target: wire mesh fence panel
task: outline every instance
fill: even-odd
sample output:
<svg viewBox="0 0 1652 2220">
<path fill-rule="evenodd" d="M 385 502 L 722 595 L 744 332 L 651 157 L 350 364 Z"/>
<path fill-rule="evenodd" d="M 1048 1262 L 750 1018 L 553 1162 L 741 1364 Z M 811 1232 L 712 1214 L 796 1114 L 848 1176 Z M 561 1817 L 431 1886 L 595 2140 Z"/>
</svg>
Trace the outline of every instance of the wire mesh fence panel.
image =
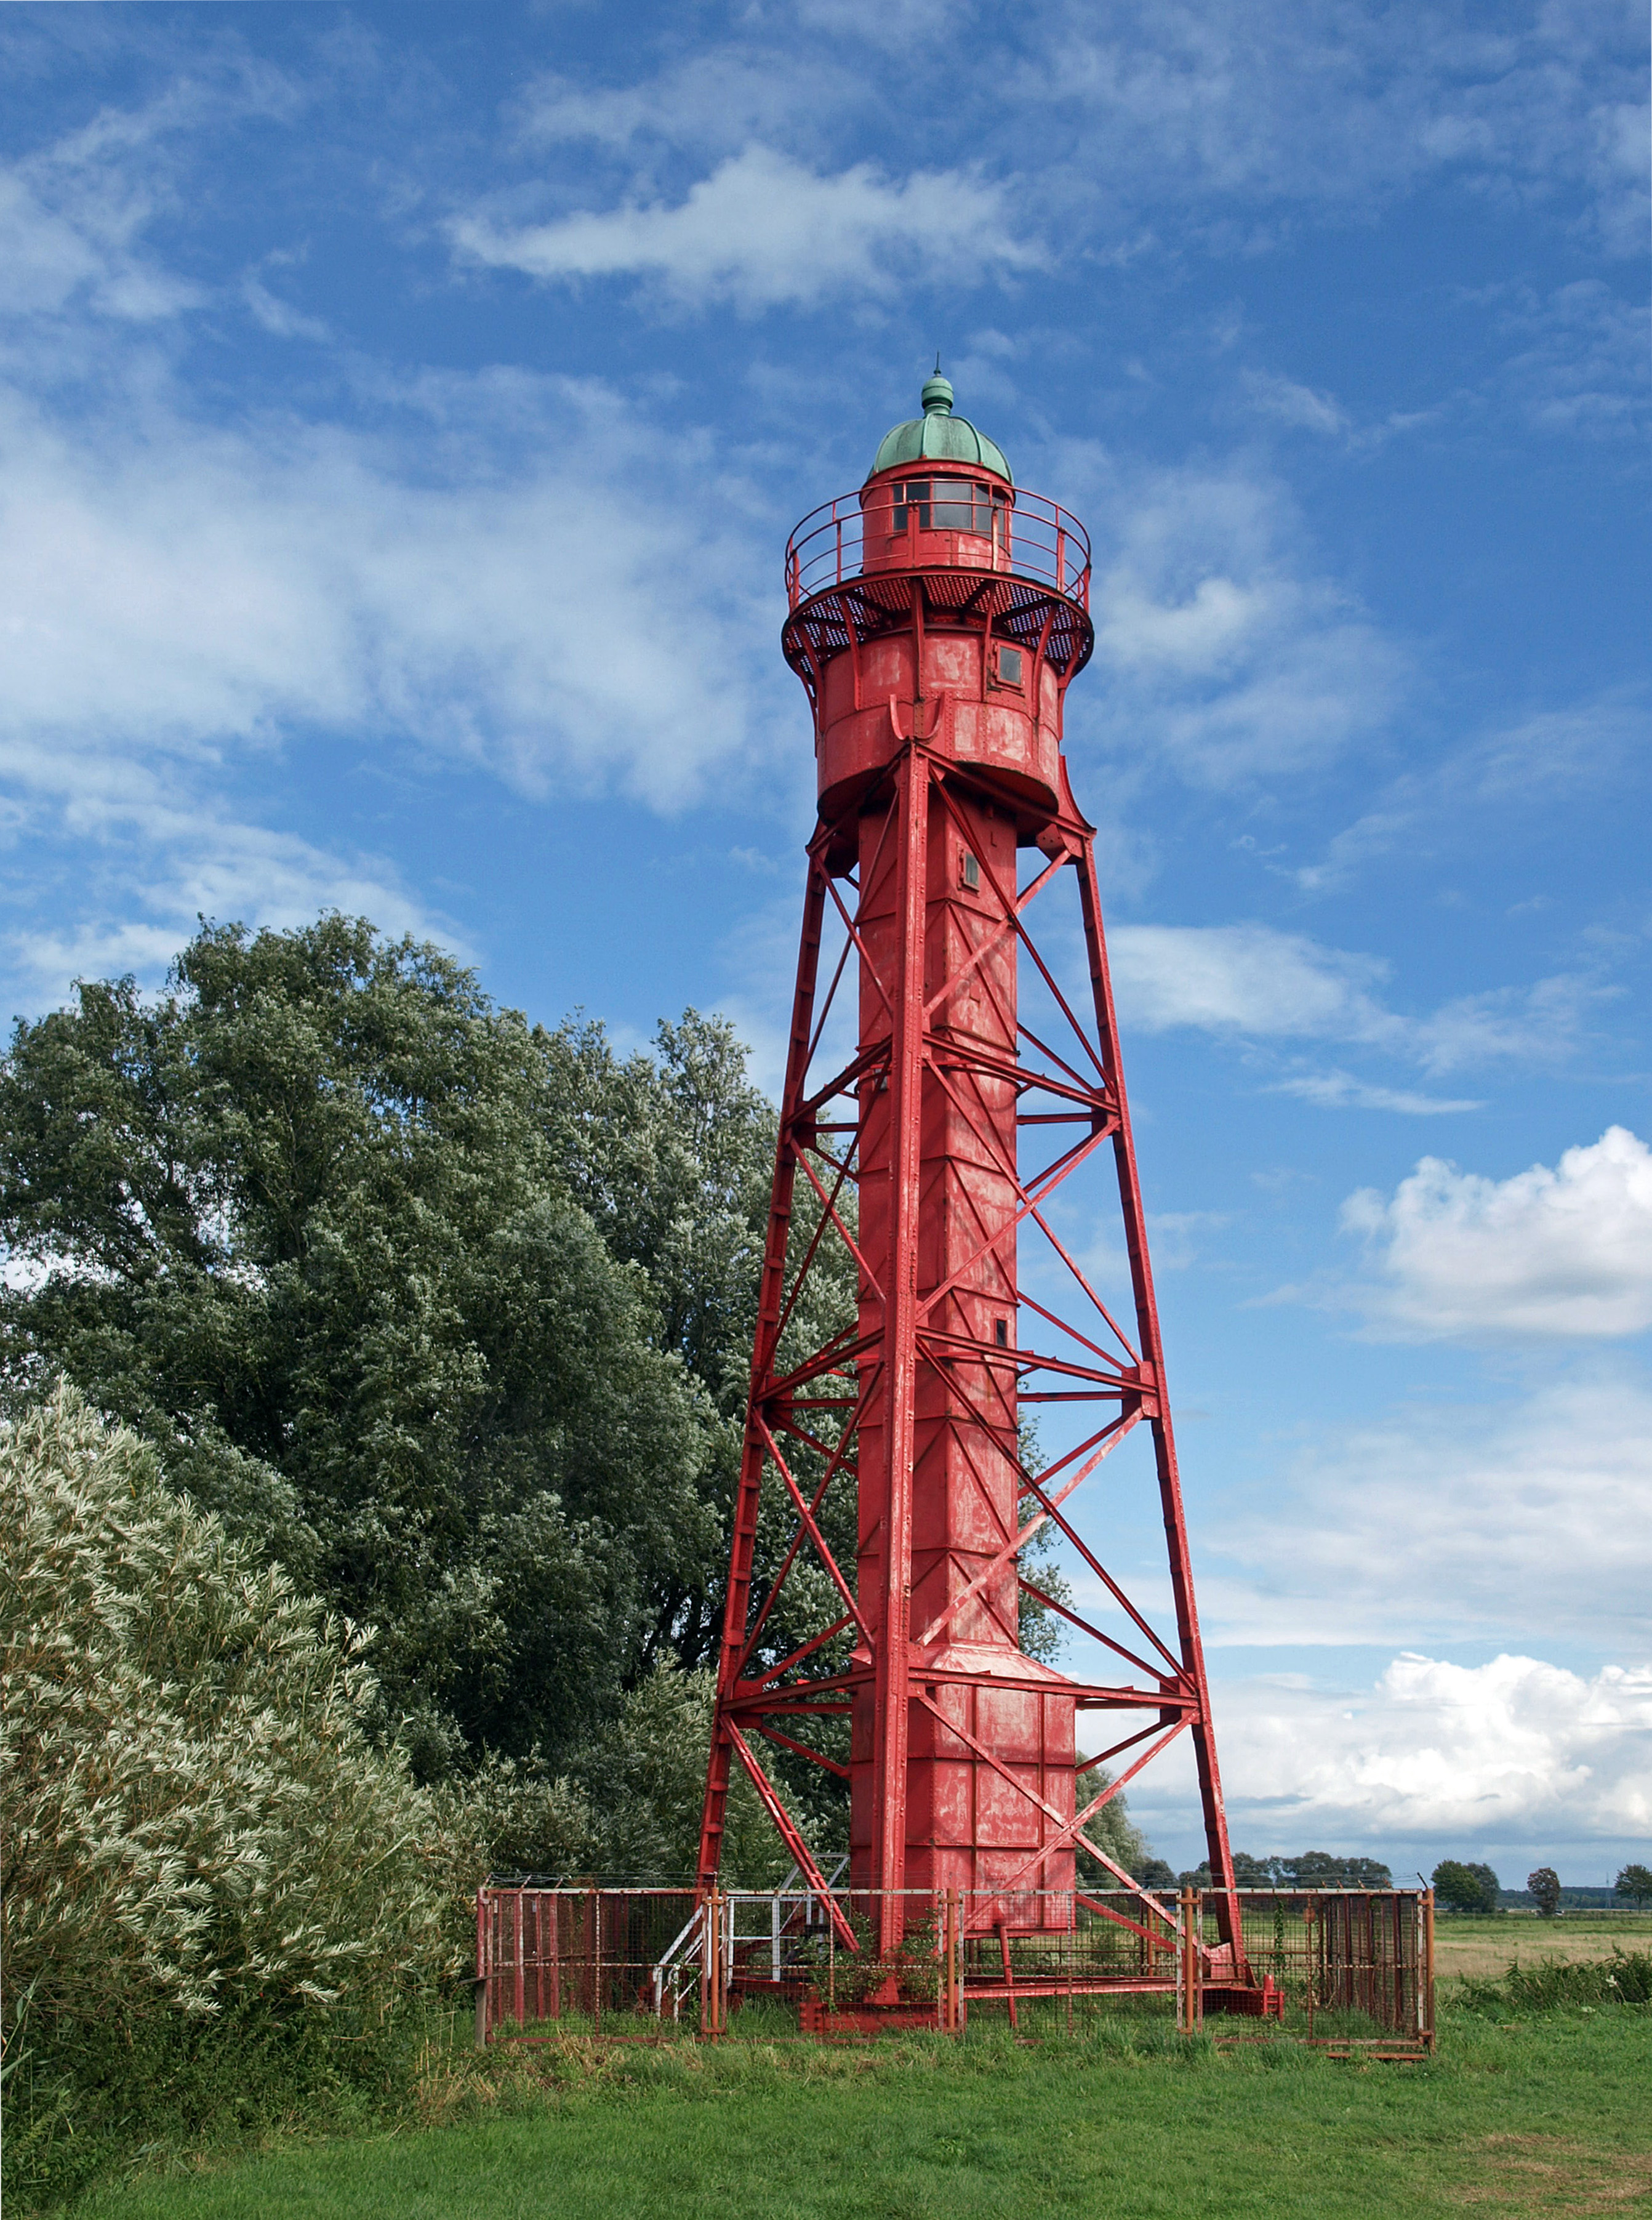
<svg viewBox="0 0 1652 2220">
<path fill-rule="evenodd" d="M 578 2021 L 599 2028 L 605 2018 L 658 2015 L 661 1966 L 669 1971 L 671 1947 L 696 1918 L 694 1894 L 688 1890 L 551 1887 L 524 1884 L 486 1886 L 479 1894 L 477 1980 L 484 1998 L 479 2021 L 485 2035 L 505 2026 L 519 2030 L 552 2023 Z"/>
<path fill-rule="evenodd" d="M 1423 1891 L 1324 1891 L 1294 1893 L 1241 1892 L 1238 1898 L 1244 1958 L 1255 1980 L 1269 1985 L 1278 2001 L 1277 2019 L 1285 2030 L 1318 2041 L 1366 2043 L 1425 2042 L 1432 2032 L 1430 1901 Z M 1202 1912 L 1210 1940 L 1212 1915 L 1208 1899 Z"/>
<path fill-rule="evenodd" d="M 903 1892 L 898 1946 L 879 1950 L 881 1898 L 857 1889 L 711 1892 L 702 1899 L 686 1889 L 573 1887 L 524 1882 L 484 1887 L 477 1905 L 478 2036 L 558 2027 L 619 2035 L 652 2022 L 714 2036 L 731 2030 L 741 2012 L 764 2007 L 765 2030 L 826 2035 L 926 2026 L 960 2035 L 1007 2020 L 1016 2030 L 1080 2032 L 1108 2014 L 1159 2020 L 1189 2035 L 1207 2025 L 1219 2040 L 1245 2040 L 1244 2020 L 1262 2022 L 1256 2034 L 1408 2055 L 1432 2044 L 1432 1901 L 1421 1891 L 1208 1892 L 938 1890 Z"/>
</svg>

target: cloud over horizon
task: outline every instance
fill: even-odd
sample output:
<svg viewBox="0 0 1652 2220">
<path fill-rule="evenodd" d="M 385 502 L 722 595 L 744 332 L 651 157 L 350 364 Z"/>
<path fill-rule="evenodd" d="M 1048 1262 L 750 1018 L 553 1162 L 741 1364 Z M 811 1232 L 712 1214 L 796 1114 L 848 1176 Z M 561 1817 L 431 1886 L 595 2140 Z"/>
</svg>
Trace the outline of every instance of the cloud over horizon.
<svg viewBox="0 0 1652 2220">
<path fill-rule="evenodd" d="M 1227 1684 L 1222 1709 L 1225 1774 L 1236 1831 L 1296 1846 L 1328 1836 L 1341 1843 L 1428 1839 L 1463 1849 L 1489 1841 L 1643 1837 L 1652 1827 L 1652 1665 L 1610 1665 L 1587 1676 L 1528 1656 L 1506 1654 L 1472 1667 L 1408 1652 L 1395 1658 L 1370 1688 L 1344 1693 L 1281 1678 Z"/>
</svg>

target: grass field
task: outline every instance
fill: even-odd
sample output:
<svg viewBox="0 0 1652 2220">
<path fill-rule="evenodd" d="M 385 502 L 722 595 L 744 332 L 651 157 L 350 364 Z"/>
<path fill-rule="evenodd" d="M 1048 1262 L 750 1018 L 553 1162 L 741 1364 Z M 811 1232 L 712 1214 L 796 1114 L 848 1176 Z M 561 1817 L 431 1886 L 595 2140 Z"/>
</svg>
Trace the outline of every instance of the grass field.
<svg viewBox="0 0 1652 2220">
<path fill-rule="evenodd" d="M 1507 2024 L 1449 2012 L 1438 2058 L 1421 2066 L 1340 2064 L 1281 2043 L 1225 2054 L 1138 2022 L 1102 2025 L 1084 2039 L 1031 2046 L 994 2036 L 958 2046 L 927 2037 L 838 2049 L 732 2039 L 720 2045 L 608 2050 L 577 2044 L 474 2064 L 457 2055 L 428 2084 L 430 2124 L 392 2136 L 281 2147 L 228 2166 L 128 2179 L 76 2206 L 77 2220 L 1027 2220 L 1046 2212 L 1099 2220 L 1412 2220 L 1412 2216 L 1652 2214 L 1652 2012 L 1608 2007 Z"/>
<path fill-rule="evenodd" d="M 1580 1961 L 1608 1957 L 1616 1948 L 1629 1951 L 1645 1950 L 1652 1942 L 1652 1912 L 1642 1913 L 1573 1913 L 1555 1920 L 1516 1913 L 1487 1918 L 1445 1916 L 1437 1918 L 1436 1931 L 1437 1974 L 1443 1986 L 1455 1978 L 1486 1979 L 1499 1975 L 1512 1957 L 1528 1967 L 1561 1958 Z M 1443 1986 L 1443 1996 L 1449 1997 L 1449 1986 Z"/>
</svg>

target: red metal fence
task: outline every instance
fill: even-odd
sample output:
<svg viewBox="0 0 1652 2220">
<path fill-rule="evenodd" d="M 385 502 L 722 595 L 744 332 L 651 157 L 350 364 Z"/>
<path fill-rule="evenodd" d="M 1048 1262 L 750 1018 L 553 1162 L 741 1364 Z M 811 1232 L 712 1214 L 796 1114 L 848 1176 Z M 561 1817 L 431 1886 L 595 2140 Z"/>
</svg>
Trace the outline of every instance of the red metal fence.
<svg viewBox="0 0 1652 2220">
<path fill-rule="evenodd" d="M 1001 1893 L 907 1893 L 901 1949 L 881 1958 L 875 1946 L 877 1905 L 858 1893 L 806 1891 L 715 1892 L 698 1905 L 689 1889 L 564 1887 L 523 1884 L 488 1886 L 477 1902 L 477 2040 L 531 2038 L 557 2027 L 632 2036 L 666 2024 L 716 2036 L 753 2004 L 785 2015 L 801 2035 L 870 2033 L 903 2025 L 963 2035 L 969 2024 L 1006 2020 L 1018 2030 L 1072 2031 L 1102 2011 L 1171 2017 L 1186 2034 L 1207 2027 L 1219 2041 L 1244 2040 L 1246 2020 L 1324 2049 L 1416 2056 L 1433 2048 L 1433 1899 L 1427 1891 L 1240 1892 L 1240 1950 L 1219 1934 L 1214 1903 L 1200 1892 L 1087 1891 L 1009 1901 Z"/>
</svg>

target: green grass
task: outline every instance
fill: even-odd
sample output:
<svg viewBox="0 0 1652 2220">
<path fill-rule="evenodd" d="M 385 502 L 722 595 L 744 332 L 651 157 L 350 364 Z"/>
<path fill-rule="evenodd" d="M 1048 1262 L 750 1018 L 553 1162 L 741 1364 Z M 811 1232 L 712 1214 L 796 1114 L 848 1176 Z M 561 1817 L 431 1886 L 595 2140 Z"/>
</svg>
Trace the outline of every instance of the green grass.
<svg viewBox="0 0 1652 2220">
<path fill-rule="evenodd" d="M 1279 2042 L 1225 2054 L 1125 2020 L 1032 2047 L 993 2035 L 958 2046 L 930 2036 L 838 2049 L 744 2042 L 603 2051 L 583 2043 L 474 2062 L 455 2055 L 426 2089 L 441 2123 L 360 2140 L 284 2144 L 249 2161 L 113 2183 L 75 2208 L 76 2220 L 1025 2220 L 1045 2213 L 1119 2220 L 1409 2220 L 1412 2216 L 1652 2212 L 1652 2012 L 1578 2007 L 1520 2022 L 1454 2012 L 1436 2061 L 1419 2066 L 1342 2064 Z"/>
</svg>

